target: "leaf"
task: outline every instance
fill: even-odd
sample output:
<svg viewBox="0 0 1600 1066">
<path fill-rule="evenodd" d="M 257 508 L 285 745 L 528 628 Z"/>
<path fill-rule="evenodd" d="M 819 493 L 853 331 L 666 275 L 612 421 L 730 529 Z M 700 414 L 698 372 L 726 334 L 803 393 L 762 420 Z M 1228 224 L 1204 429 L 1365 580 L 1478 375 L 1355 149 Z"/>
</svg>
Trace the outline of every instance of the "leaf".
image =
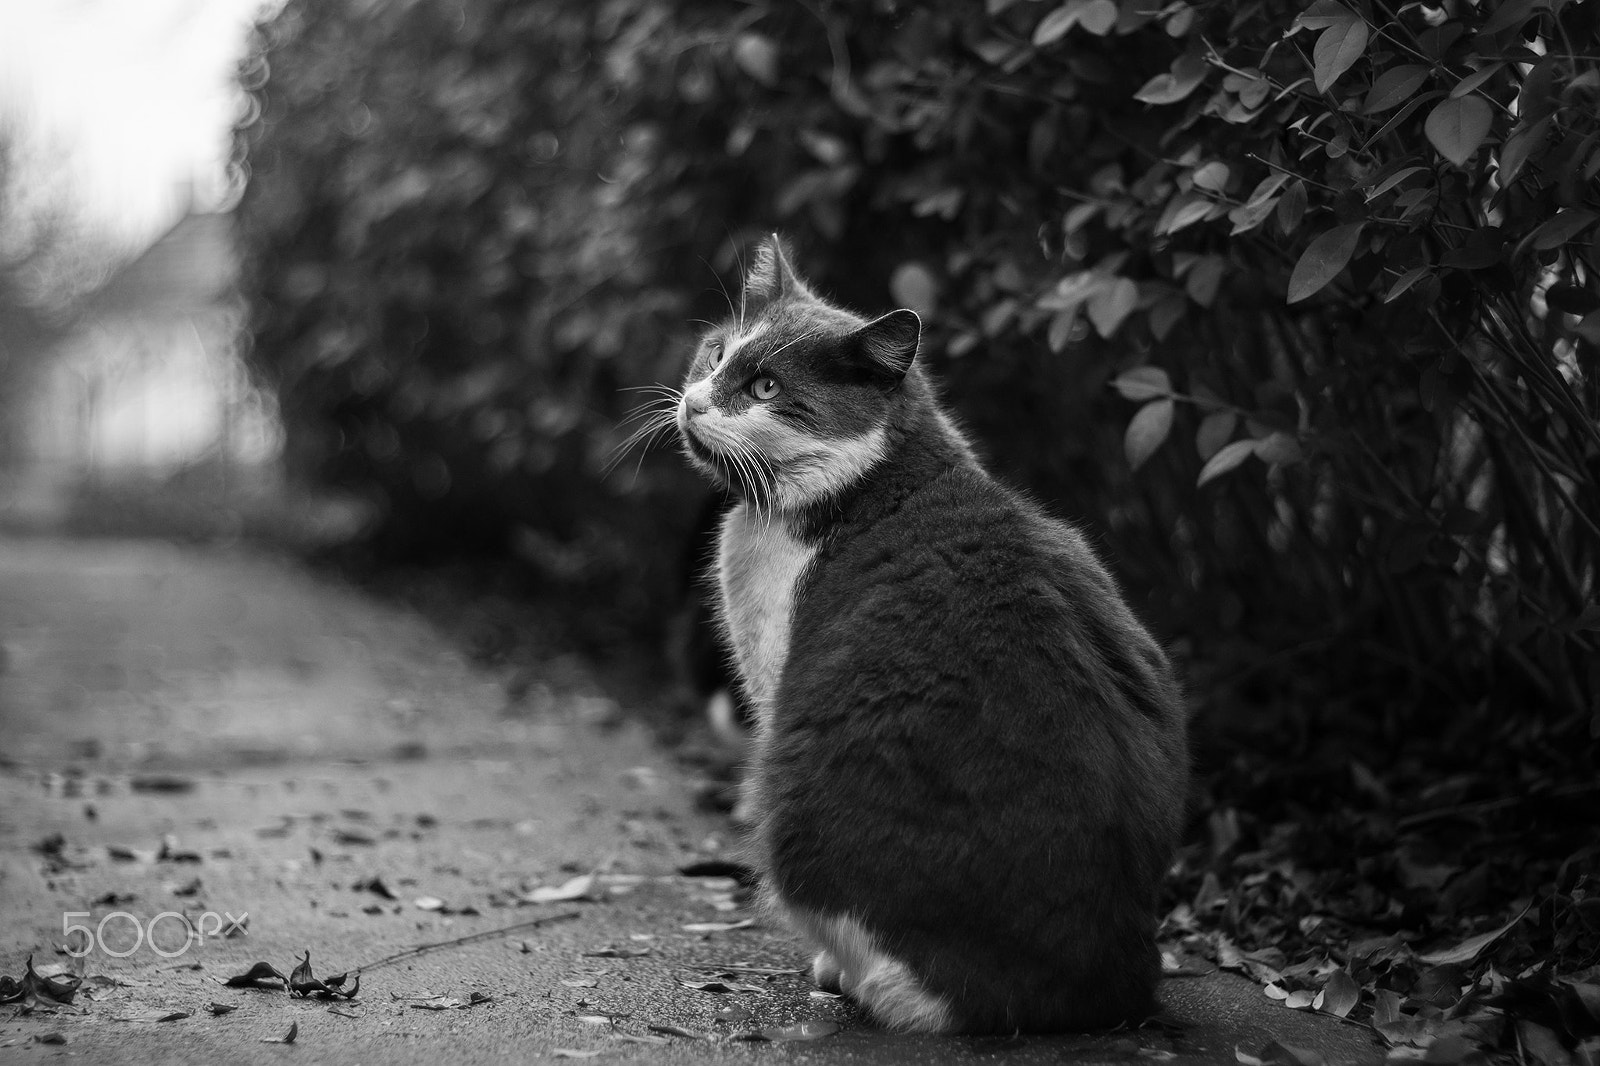
<svg viewBox="0 0 1600 1066">
<path fill-rule="evenodd" d="M 1403 168 L 1383 179 L 1366 194 L 1366 200 L 1370 202 L 1399 185 L 1408 178 L 1419 173 L 1427 173 L 1429 168 L 1418 166 Z"/>
<path fill-rule="evenodd" d="M 1112 0 L 1090 0 L 1083 7 L 1080 23 L 1087 31 L 1096 36 L 1105 36 L 1116 26 L 1119 16 L 1118 5 Z"/>
<path fill-rule="evenodd" d="M 1231 172 L 1227 165 L 1219 161 L 1211 161 L 1198 168 L 1193 172 L 1192 181 L 1195 187 L 1219 193 L 1225 190 Z"/>
<path fill-rule="evenodd" d="M 1552 218 L 1539 227 L 1533 235 L 1533 248 L 1540 250 L 1548 250 L 1559 247 L 1575 237 L 1596 220 L 1595 212 L 1581 208 L 1563 208 Z"/>
<path fill-rule="evenodd" d="M 1255 452 L 1256 442 L 1252 440 L 1237 440 L 1226 445 L 1217 452 L 1206 462 L 1199 475 L 1197 482 L 1197 488 L 1236 468 Z"/>
<path fill-rule="evenodd" d="M 1314 82 L 1319 92 L 1327 92 L 1336 80 L 1356 62 L 1365 51 L 1369 35 L 1367 24 L 1352 13 L 1350 18 L 1330 26 L 1322 32 L 1313 51 L 1314 69 Z"/>
<path fill-rule="evenodd" d="M 1187 53 L 1175 59 L 1169 72 L 1154 76 L 1134 94 L 1134 99 L 1154 105 L 1163 105 L 1179 102 L 1188 97 L 1202 82 L 1208 69 L 1203 59 L 1192 53 Z"/>
<path fill-rule="evenodd" d="M 1138 286 L 1132 279 L 1118 277 L 1107 287 L 1093 294 L 1087 302 L 1086 311 L 1088 317 L 1101 337 L 1109 340 L 1138 303 Z"/>
<path fill-rule="evenodd" d="M 283 1037 L 275 1038 L 263 1038 L 259 1041 L 263 1043 L 284 1044 L 292 1044 L 296 1041 L 298 1034 L 298 1023 L 294 1022 Z"/>
<path fill-rule="evenodd" d="M 1427 137 L 1439 153 L 1457 166 L 1463 166 L 1482 143 L 1490 128 L 1492 117 L 1492 106 L 1481 97 L 1466 96 L 1442 101 L 1429 113 L 1424 126 Z"/>
<path fill-rule="evenodd" d="M 1498 164 L 1498 179 L 1503 186 L 1509 184 L 1516 176 L 1535 148 L 1542 147 L 1554 119 L 1554 115 L 1547 115 L 1531 125 L 1519 125 L 1506 140 L 1500 150 Z"/>
<path fill-rule="evenodd" d="M 549 1054 L 555 1058 L 578 1059 L 586 1059 L 598 1057 L 607 1053 L 606 1049 L 598 1049 L 586 1050 L 563 1048 L 553 1048 Z"/>
<path fill-rule="evenodd" d="M 1374 114 L 1400 105 L 1410 99 L 1427 80 L 1429 68 L 1419 64 L 1409 64 L 1387 69 L 1375 79 L 1362 105 L 1362 113 Z"/>
<path fill-rule="evenodd" d="M 1197 260 L 1185 276 L 1185 287 L 1187 296 L 1202 307 L 1210 307 L 1215 299 L 1227 261 L 1221 255 L 1206 255 Z"/>
<path fill-rule="evenodd" d="M 647 956 L 653 952 L 650 946 L 627 947 L 608 946 L 592 951 L 583 953 L 585 957 L 618 958 L 633 958 Z"/>
<path fill-rule="evenodd" d="M 909 261 L 900 264 L 891 275 L 889 284 L 891 296 L 899 305 L 910 309 L 925 317 L 931 316 L 938 307 L 939 283 L 933 272 L 920 262 Z"/>
<path fill-rule="evenodd" d="M 1144 401 L 1171 394 L 1172 388 L 1170 379 L 1166 371 L 1158 367 L 1148 365 L 1133 368 L 1119 375 L 1109 383 L 1126 399 L 1134 401 Z"/>
<path fill-rule="evenodd" d="M 211 1002 L 207 1004 L 208 1011 L 214 1016 L 221 1016 L 232 1012 L 237 1009 L 236 1005 L 232 1005 L 215 1002 Z"/>
<path fill-rule="evenodd" d="M 1533 13 L 1536 6 L 1535 0 L 1505 0 L 1495 11 L 1479 30 L 1480 34 L 1493 35 L 1508 29 L 1520 28 Z"/>
<path fill-rule="evenodd" d="M 683 931 L 694 933 L 707 933 L 731 931 L 750 928 L 756 925 L 756 921 L 753 917 L 731 922 L 705 922 L 689 923 L 682 926 Z"/>
<path fill-rule="evenodd" d="M 1347 1017 L 1352 1009 L 1359 1003 L 1361 988 L 1346 970 L 1340 969 L 1331 974 L 1318 995 L 1318 1001 L 1315 1005 L 1317 1010 L 1341 1017 Z"/>
<path fill-rule="evenodd" d="M 25 1004 L 49 1006 L 70 1006 L 82 983 L 82 978 L 68 975 L 42 974 L 35 970 L 31 953 L 27 958 L 23 977 L 12 998 L 21 998 Z"/>
<path fill-rule="evenodd" d="M 1383 302 L 1388 303 L 1397 298 L 1423 278 L 1431 275 L 1432 271 L 1431 267 L 1424 265 L 1413 268 L 1402 275 L 1384 297 Z"/>
<path fill-rule="evenodd" d="M 705 1039 L 707 1034 L 688 1029 L 680 1026 L 659 1024 L 647 1024 L 647 1029 L 652 1032 L 689 1039 Z"/>
<path fill-rule="evenodd" d="M 1452 98 L 1462 97 L 1475 90 L 1506 65 L 1502 62 L 1493 62 L 1461 79 L 1448 95 Z"/>
<path fill-rule="evenodd" d="M 248 971 L 228 978 L 222 982 L 225 987 L 259 987 L 268 982 L 278 982 L 287 985 L 288 979 L 267 962 L 256 962 Z"/>
<path fill-rule="evenodd" d="M 1137 470 L 1148 460 L 1166 439 L 1172 427 L 1175 406 L 1173 399 L 1165 398 L 1152 401 L 1141 407 L 1130 421 L 1125 434 L 1124 447 L 1126 457 L 1131 469 Z"/>
<path fill-rule="evenodd" d="M 1293 304 L 1305 299 L 1324 288 L 1341 272 L 1351 259 L 1358 244 L 1364 223 L 1352 223 L 1336 227 L 1320 235 L 1311 243 L 1293 268 L 1288 287 L 1287 302 Z"/>
<path fill-rule="evenodd" d="M 1296 178 L 1288 187 L 1278 203 L 1277 212 L 1277 219 L 1282 232 L 1286 235 L 1292 234 L 1302 221 L 1308 202 L 1308 196 L 1304 182 Z"/>
<path fill-rule="evenodd" d="M 1520 922 L 1531 907 L 1531 903 L 1515 917 L 1502 926 L 1492 931 L 1471 937 L 1453 947 L 1416 956 L 1419 962 L 1434 966 L 1469 963 L 1507 932 Z"/>
<path fill-rule="evenodd" d="M 518 897 L 520 902 L 535 904 L 553 902 L 587 900 L 594 898 L 595 877 L 592 873 L 574 877 L 558 886 L 544 886 L 538 887 Z"/>
<path fill-rule="evenodd" d="M 1081 4 L 1068 2 L 1045 15 L 1036 28 L 1031 39 L 1034 46 L 1045 47 L 1063 38 L 1080 19 Z"/>
<path fill-rule="evenodd" d="M 1275 466 L 1291 465 L 1302 460 L 1303 453 L 1298 441 L 1291 435 L 1285 432 L 1277 431 L 1256 442 L 1255 454 L 1264 462 Z"/>
<path fill-rule="evenodd" d="M 750 31 L 739 35 L 733 44 L 733 57 L 736 64 L 751 78 L 767 88 L 774 88 L 779 82 L 778 57 L 778 48 L 770 38 Z"/>
<path fill-rule="evenodd" d="M 1356 17 L 1352 11 L 1337 0 L 1316 0 L 1294 20 L 1287 35 L 1291 35 L 1302 29 L 1320 30 L 1348 21 Z"/>
<path fill-rule="evenodd" d="M 724 994 L 741 992 L 765 993 L 769 990 L 764 987 L 755 985 L 734 983 L 721 980 L 711 980 L 698 982 L 680 979 L 679 983 L 683 986 L 691 989 L 718 994 Z"/>
<path fill-rule="evenodd" d="M 1196 447 L 1198 455 L 1203 461 L 1212 458 L 1229 440 L 1237 427 L 1238 417 L 1236 412 L 1229 410 L 1213 411 L 1203 418 L 1196 434 Z"/>
<path fill-rule="evenodd" d="M 150 1010 L 134 1016 L 113 1017 L 112 1021 L 140 1023 L 162 1023 L 185 1019 L 191 1016 L 190 1012 L 178 1010 Z"/>
</svg>

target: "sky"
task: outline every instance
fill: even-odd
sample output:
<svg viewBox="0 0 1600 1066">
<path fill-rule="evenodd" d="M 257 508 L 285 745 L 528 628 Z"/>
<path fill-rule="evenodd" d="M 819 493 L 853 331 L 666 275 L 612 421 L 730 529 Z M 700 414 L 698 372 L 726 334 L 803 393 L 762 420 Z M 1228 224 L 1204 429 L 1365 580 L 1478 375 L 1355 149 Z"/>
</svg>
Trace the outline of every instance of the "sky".
<svg viewBox="0 0 1600 1066">
<path fill-rule="evenodd" d="M 197 206 L 214 207 L 226 204 L 229 133 L 240 103 L 232 75 L 246 45 L 248 28 L 264 0 L 0 0 L 0 120 L 20 129 L 25 151 L 19 166 L 50 198 L 65 201 L 114 243 L 136 246 L 151 240 L 180 216 L 191 189 Z"/>
</svg>

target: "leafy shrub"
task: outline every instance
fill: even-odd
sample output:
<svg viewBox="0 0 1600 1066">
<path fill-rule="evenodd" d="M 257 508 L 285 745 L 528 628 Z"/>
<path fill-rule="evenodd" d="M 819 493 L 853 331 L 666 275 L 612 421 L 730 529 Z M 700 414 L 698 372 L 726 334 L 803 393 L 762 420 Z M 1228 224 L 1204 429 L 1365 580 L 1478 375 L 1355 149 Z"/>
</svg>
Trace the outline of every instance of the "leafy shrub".
<svg viewBox="0 0 1600 1066">
<path fill-rule="evenodd" d="M 241 212 L 253 261 L 257 364 L 278 383 L 299 470 L 385 494 L 390 545 L 519 541 L 549 573 L 628 592 L 628 611 L 660 615 L 649 576 L 673 564 L 660 531 L 682 529 L 690 489 L 673 457 L 646 458 L 638 481 L 603 479 L 626 386 L 673 380 L 686 320 L 718 314 L 712 273 L 736 279 L 735 249 L 772 226 L 796 237 L 806 268 L 840 299 L 866 308 L 906 303 L 925 313 L 929 357 L 1001 470 L 1100 530 L 1145 610 L 1194 660 L 1194 690 L 1211 711 L 1298 704 L 1288 744 L 1345 709 L 1388 709 L 1341 722 L 1392 738 L 1435 724 L 1480 742 L 1548 743 L 1598 730 L 1595 583 L 1600 562 L 1596 173 L 1600 165 L 1594 6 L 1561 0 L 1393 7 L 1375 1 L 1151 5 L 1140 0 L 828 5 L 696 0 L 292 2 L 263 31 L 263 60 L 249 72 L 260 113 L 241 135 L 253 177 Z"/>
</svg>

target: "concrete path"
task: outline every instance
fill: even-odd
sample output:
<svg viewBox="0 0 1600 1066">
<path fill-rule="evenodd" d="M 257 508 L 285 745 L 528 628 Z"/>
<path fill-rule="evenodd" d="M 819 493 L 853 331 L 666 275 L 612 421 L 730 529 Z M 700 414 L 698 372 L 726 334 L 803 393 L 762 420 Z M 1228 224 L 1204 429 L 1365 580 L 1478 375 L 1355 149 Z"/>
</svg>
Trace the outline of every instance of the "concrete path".
<svg viewBox="0 0 1600 1066">
<path fill-rule="evenodd" d="M 1228 974 L 1166 981 L 1162 999 L 1184 1027 L 1087 1037 L 913 1038 L 877 1031 L 845 1002 L 812 993 L 798 942 L 753 910 L 733 880 L 680 874 L 688 864 L 726 858 L 735 841 L 725 820 L 697 811 L 682 767 L 573 663 L 553 663 L 547 683 L 509 704 L 503 679 L 472 667 L 423 620 L 267 556 L 146 544 L 0 540 L 0 973 L 20 977 L 28 954 L 38 966 L 66 964 L 67 925 L 93 931 L 75 1010 L 43 1014 L 0 1005 L 0 1062 L 231 1063 L 476 1063 L 576 1060 L 661 1063 L 1159 1062 L 1229 1064 L 1273 1041 L 1319 1052 L 1329 1064 L 1380 1062 L 1383 1055 L 1365 1028 L 1278 1007 L 1251 984 Z M 308 949 L 316 976 L 362 970 L 354 999 L 291 998 L 284 991 L 228 988 L 220 982 L 263 960 L 287 974 Z M 233 919 L 248 933 L 221 935 Z"/>
</svg>

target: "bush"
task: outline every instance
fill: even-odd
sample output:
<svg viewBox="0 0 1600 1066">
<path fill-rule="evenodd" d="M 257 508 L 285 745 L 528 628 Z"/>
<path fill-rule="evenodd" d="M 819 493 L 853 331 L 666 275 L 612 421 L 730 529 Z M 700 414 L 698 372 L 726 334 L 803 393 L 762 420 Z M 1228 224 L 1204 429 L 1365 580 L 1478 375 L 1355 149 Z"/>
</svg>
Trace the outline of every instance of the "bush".
<svg viewBox="0 0 1600 1066">
<path fill-rule="evenodd" d="M 520 543 L 551 578 L 618 593 L 628 615 L 659 617 L 668 532 L 684 528 L 694 490 L 671 454 L 646 456 L 637 480 L 602 476 L 628 386 L 674 380 L 687 320 L 719 313 L 713 275 L 737 279 L 736 250 L 769 227 L 788 231 L 821 287 L 865 309 L 906 303 L 926 313 L 928 356 L 1001 471 L 1100 530 L 1146 612 L 1191 657 L 1198 700 L 1214 712 L 1294 705 L 1288 744 L 1348 709 L 1383 710 L 1340 721 L 1390 738 L 1445 729 L 1477 751 L 1600 735 L 1595 577 L 1600 558 L 1600 444 L 1597 88 L 1594 5 L 1566 2 L 1391 7 L 1360 2 L 1151 5 L 1138 0 L 840 5 L 714 3 L 709 0 L 292 2 L 262 32 L 261 58 L 246 73 L 260 110 L 240 136 L 253 175 L 241 212 L 251 262 L 257 366 L 277 383 L 297 469 L 312 478 L 383 493 L 389 549 Z"/>
</svg>

